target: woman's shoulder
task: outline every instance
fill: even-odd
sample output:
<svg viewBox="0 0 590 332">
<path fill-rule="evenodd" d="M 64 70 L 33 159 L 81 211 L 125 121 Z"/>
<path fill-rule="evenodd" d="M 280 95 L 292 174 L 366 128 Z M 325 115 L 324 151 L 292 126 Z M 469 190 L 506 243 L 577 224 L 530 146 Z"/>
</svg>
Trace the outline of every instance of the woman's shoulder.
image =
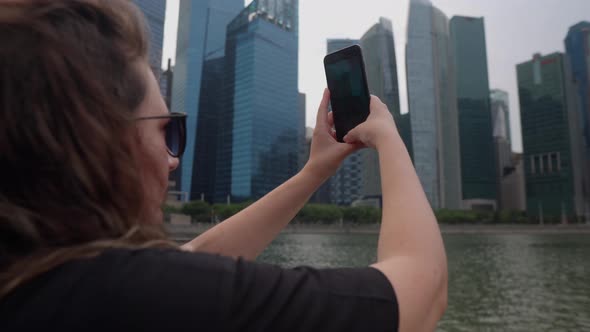
<svg viewBox="0 0 590 332">
<path fill-rule="evenodd" d="M 80 282 L 86 277 L 95 287 L 114 288 L 122 288 L 126 291 L 133 290 L 139 291 L 143 288 L 152 288 L 167 289 L 171 291 L 175 288 L 181 288 L 191 286 L 191 288 L 200 288 L 195 286 L 221 282 L 224 275 L 234 274 L 236 262 L 231 258 L 204 253 L 192 253 L 174 249 L 152 249 L 110 249 L 93 258 L 74 261 L 64 265 L 58 273 L 64 275 L 80 275 Z"/>
<path fill-rule="evenodd" d="M 60 326 L 76 326 L 78 330 L 112 329 L 114 323 L 122 329 L 144 330 L 186 328 L 190 326 L 217 326 L 226 314 L 222 304 L 229 300 L 227 285 L 232 281 L 235 263 L 233 259 L 209 254 L 191 253 L 173 249 L 143 249 L 137 250 L 109 249 L 94 257 L 71 261 L 41 276 L 17 289 L 0 304 L 0 322 L 7 318 L 18 327 L 28 328 L 33 323 L 40 327 L 60 319 Z M 26 317 L 36 317 L 34 322 Z M 93 322 L 91 327 L 87 322 Z"/>
<path fill-rule="evenodd" d="M 156 272 L 159 270 L 170 272 L 177 270 L 206 271 L 210 273 L 219 272 L 229 272 L 233 271 L 235 262 L 232 258 L 205 253 L 193 253 L 174 248 L 148 248 L 146 249 L 114 249 L 106 250 L 96 257 L 92 259 L 78 261 L 74 263 L 75 267 L 101 268 L 105 266 L 113 267 L 118 266 L 121 273 L 139 273 L 143 274 L 146 270 L 152 270 Z"/>
<path fill-rule="evenodd" d="M 84 275 L 88 279 L 81 287 L 103 289 L 119 301 L 123 301 L 132 306 L 140 306 L 144 303 L 157 303 L 175 308 L 179 305 L 210 306 L 209 301 L 217 300 L 227 296 L 224 290 L 234 277 L 236 268 L 236 261 L 231 258 L 204 253 L 192 253 L 174 249 L 144 249 L 136 250 L 114 249 L 104 252 L 96 258 L 73 263 L 71 267 L 65 267 L 66 271 L 70 269 L 76 274 Z"/>
</svg>

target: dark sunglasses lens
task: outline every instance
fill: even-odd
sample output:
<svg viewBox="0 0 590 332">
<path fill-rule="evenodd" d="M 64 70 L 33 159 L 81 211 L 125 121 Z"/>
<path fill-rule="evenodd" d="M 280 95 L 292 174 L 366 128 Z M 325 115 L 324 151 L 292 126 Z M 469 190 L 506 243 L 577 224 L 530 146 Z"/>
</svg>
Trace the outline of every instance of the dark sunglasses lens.
<svg viewBox="0 0 590 332">
<path fill-rule="evenodd" d="M 179 149 L 179 156 L 180 158 L 183 154 L 185 150 L 186 144 L 186 115 L 178 119 L 178 123 L 179 131 L 178 129 Z"/>
<path fill-rule="evenodd" d="M 171 118 L 169 122 L 166 127 L 166 143 L 168 148 L 173 156 L 178 157 L 180 153 L 180 119 L 176 118 Z"/>
</svg>

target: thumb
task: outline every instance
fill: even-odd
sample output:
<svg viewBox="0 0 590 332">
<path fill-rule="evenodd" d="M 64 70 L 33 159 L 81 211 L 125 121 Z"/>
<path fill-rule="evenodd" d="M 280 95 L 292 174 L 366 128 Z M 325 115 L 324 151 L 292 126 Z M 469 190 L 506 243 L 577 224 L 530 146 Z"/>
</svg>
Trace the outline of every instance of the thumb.
<svg viewBox="0 0 590 332">
<path fill-rule="evenodd" d="M 361 126 L 357 126 L 348 132 L 343 138 L 344 142 L 349 143 L 353 143 L 361 141 L 360 136 L 360 132 L 359 127 Z"/>
<path fill-rule="evenodd" d="M 345 155 L 348 155 L 357 151 L 365 147 L 365 145 L 361 143 L 357 142 L 356 143 L 352 143 L 340 144 L 337 146 L 343 151 L 341 152 Z"/>
<path fill-rule="evenodd" d="M 324 91 L 323 95 L 322 100 L 318 109 L 318 111 L 316 119 L 316 127 L 322 128 L 322 129 L 327 127 L 328 125 L 328 108 L 330 100 L 330 91 L 326 88 Z"/>
</svg>

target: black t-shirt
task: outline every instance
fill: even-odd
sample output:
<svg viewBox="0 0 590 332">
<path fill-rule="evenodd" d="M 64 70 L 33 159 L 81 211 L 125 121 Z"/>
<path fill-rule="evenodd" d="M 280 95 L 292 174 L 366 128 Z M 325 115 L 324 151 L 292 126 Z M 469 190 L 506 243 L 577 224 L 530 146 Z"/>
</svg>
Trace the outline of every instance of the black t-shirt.
<svg viewBox="0 0 590 332">
<path fill-rule="evenodd" d="M 36 330 L 45 331 L 226 331 L 361 331 L 398 331 L 398 306 L 393 288 L 385 276 L 375 268 L 341 269 L 316 269 L 305 267 L 290 269 L 207 254 L 198 254 L 162 249 L 124 250 L 109 250 L 94 258 L 72 261 L 41 276 L 17 289 L 0 302 L 0 332 Z"/>
</svg>

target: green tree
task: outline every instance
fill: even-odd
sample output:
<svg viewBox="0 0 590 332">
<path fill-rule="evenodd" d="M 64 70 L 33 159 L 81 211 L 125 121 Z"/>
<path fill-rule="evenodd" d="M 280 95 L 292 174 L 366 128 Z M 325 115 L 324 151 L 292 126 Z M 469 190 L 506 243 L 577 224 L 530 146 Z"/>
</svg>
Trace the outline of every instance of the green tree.
<svg viewBox="0 0 590 332">
<path fill-rule="evenodd" d="M 256 201 L 246 201 L 246 202 L 230 204 L 214 204 L 212 208 L 214 215 L 221 221 L 231 217 L 244 209 Z"/>
<path fill-rule="evenodd" d="M 174 213 L 179 213 L 181 209 L 174 206 L 166 204 L 165 203 L 162 207 L 162 210 L 165 215 L 168 215 Z"/>
<path fill-rule="evenodd" d="M 211 207 L 208 203 L 200 201 L 192 201 L 183 205 L 181 212 L 186 215 L 190 216 L 192 222 L 210 222 L 211 218 Z"/>
<path fill-rule="evenodd" d="M 296 220 L 303 223 L 316 223 L 329 224 L 338 222 L 342 217 L 342 213 L 341 209 L 337 206 L 333 205 L 315 204 L 306 204 L 296 216 Z"/>
<path fill-rule="evenodd" d="M 473 224 L 482 221 L 482 213 L 475 211 L 452 210 L 444 209 L 440 209 L 435 212 L 435 215 L 439 223 L 446 224 Z"/>
<path fill-rule="evenodd" d="M 372 224 L 379 223 L 381 218 L 381 210 L 374 207 L 361 206 L 357 207 L 343 207 L 341 208 L 344 221 L 357 224 Z"/>
<path fill-rule="evenodd" d="M 503 224 L 523 224 L 528 223 L 528 218 L 527 220 L 526 215 L 524 212 L 513 210 L 502 210 L 496 213 L 496 222 Z"/>
</svg>

